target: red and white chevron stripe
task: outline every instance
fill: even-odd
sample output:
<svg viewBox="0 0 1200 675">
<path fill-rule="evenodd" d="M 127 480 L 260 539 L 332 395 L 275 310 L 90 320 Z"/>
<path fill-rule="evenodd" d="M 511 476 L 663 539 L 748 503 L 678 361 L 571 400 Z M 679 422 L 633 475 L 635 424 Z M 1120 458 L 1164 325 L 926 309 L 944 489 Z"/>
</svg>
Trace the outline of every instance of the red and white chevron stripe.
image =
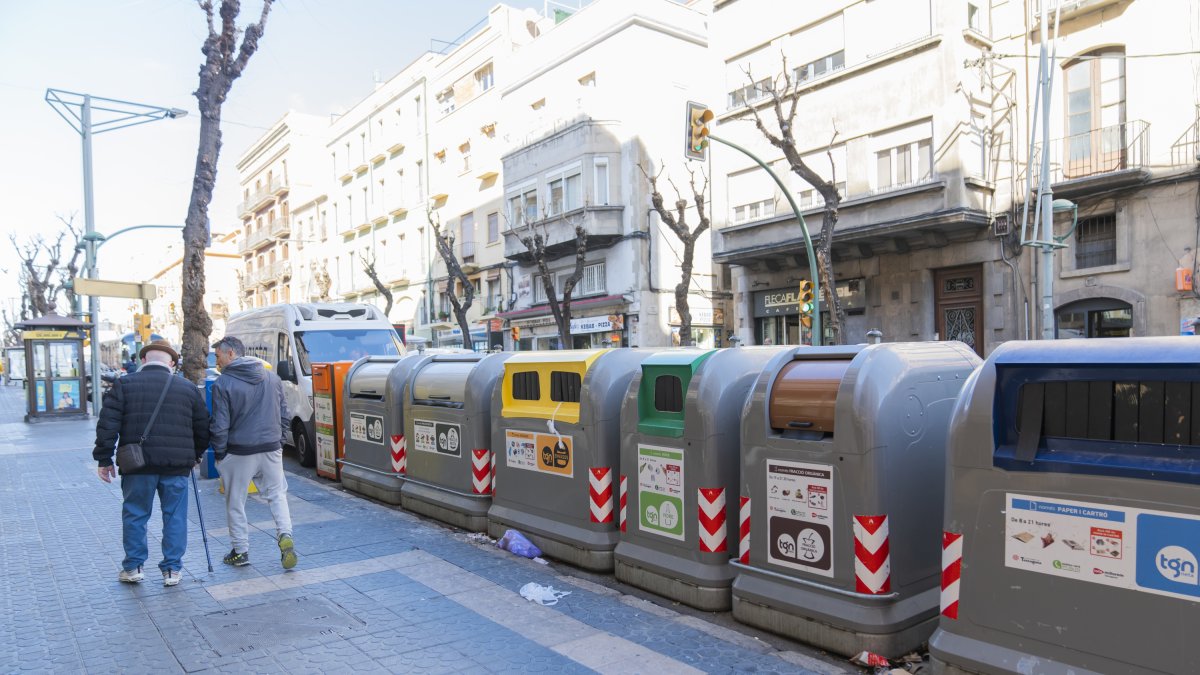
<svg viewBox="0 0 1200 675">
<path fill-rule="evenodd" d="M 853 523 L 855 558 L 856 589 L 858 593 L 875 594 L 890 593 L 890 551 L 888 517 L 884 515 L 855 515 Z"/>
<path fill-rule="evenodd" d="M 727 551 L 726 512 L 725 490 L 721 488 L 700 488 L 698 491 L 699 551 L 704 552 L 714 553 Z"/>
<path fill-rule="evenodd" d="M 942 563 L 940 609 L 942 615 L 952 619 L 958 618 L 960 584 L 963 542 L 961 533 L 944 532 L 942 539 Z"/>
<path fill-rule="evenodd" d="M 591 467 L 589 474 L 589 487 L 590 521 L 597 523 L 611 523 L 613 519 L 613 503 L 611 467 Z"/>
<path fill-rule="evenodd" d="M 492 453 L 486 449 L 472 449 L 472 486 L 474 494 L 487 495 L 492 493 Z"/>
<path fill-rule="evenodd" d="M 750 546 L 750 531 L 751 501 L 749 497 L 744 496 L 740 496 L 739 522 L 739 562 L 743 564 L 749 564 Z"/>
<path fill-rule="evenodd" d="M 391 452 L 391 464 L 394 472 L 400 474 L 406 474 L 406 440 L 404 434 L 391 436 L 390 450 Z"/>
<path fill-rule="evenodd" d="M 621 474 L 619 486 L 619 527 L 621 532 L 627 532 L 627 477 Z"/>
</svg>

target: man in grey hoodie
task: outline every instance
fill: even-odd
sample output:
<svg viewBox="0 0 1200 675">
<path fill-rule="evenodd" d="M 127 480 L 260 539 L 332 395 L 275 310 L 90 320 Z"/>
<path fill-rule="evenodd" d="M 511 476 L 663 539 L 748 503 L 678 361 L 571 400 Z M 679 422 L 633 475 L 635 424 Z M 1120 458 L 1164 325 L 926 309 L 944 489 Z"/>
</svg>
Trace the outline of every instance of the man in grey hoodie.
<svg viewBox="0 0 1200 675">
<path fill-rule="evenodd" d="M 287 499 L 287 483 L 282 464 L 282 445 L 288 423 L 288 414 L 281 379 L 265 369 L 262 361 L 245 355 L 245 346 L 237 337 L 227 336 L 213 345 L 221 375 L 212 386 L 212 410 L 210 428 L 210 442 L 218 462 L 217 467 L 224 481 L 228 528 L 233 547 L 223 560 L 226 564 L 240 566 L 249 565 L 249 539 L 245 505 L 249 485 L 254 479 L 267 500 L 275 522 L 282 565 L 286 570 L 294 567 L 297 561 L 292 535 L 292 526 Z"/>
</svg>

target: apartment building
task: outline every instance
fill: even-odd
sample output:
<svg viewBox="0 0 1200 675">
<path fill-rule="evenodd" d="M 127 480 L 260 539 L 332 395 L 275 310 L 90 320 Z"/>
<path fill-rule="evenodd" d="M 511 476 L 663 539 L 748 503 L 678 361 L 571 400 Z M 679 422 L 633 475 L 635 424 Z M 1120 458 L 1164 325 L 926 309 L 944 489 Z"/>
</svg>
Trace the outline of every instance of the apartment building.
<svg viewBox="0 0 1200 675">
<path fill-rule="evenodd" d="M 243 260 L 237 275 L 240 290 L 236 305 L 240 309 L 292 301 L 294 267 L 292 257 L 300 245 L 293 229 L 292 204 L 307 204 L 314 199 L 318 181 L 317 161 L 328 123 L 327 118 L 290 111 L 283 116 L 270 129 L 244 152 L 237 163 L 242 199 L 237 208 L 237 216 L 242 225 L 237 249 Z"/>
<path fill-rule="evenodd" d="M 680 243 L 651 213 L 648 181 L 641 171 L 662 175 L 662 187 L 668 191 L 667 176 L 686 189 L 688 174 L 684 164 L 686 101 L 702 93 L 704 79 L 718 64 L 709 64 L 705 3 L 682 4 L 663 0 L 601 0 L 544 29 L 537 39 L 514 54 L 501 93 L 505 125 L 502 135 L 512 148 L 503 158 L 503 255 L 512 262 L 513 293 L 502 318 L 519 331 L 517 349 L 558 348 L 559 338 L 540 271 L 522 240 L 535 230 L 545 236 L 548 267 L 558 297 L 576 264 L 576 226 L 587 231 L 587 250 L 583 276 L 573 293 L 570 348 L 670 345 L 679 324 L 672 291 L 679 280 Z M 708 237 L 697 247 L 691 304 L 697 344 L 721 347 L 725 339 Z"/>
<path fill-rule="evenodd" d="M 393 293 L 391 320 L 409 332 L 435 338 L 441 346 L 463 345 L 462 336 L 450 311 L 449 293 L 462 294 L 461 283 L 450 281 L 446 266 L 436 249 L 432 223 L 454 238 L 454 254 L 475 289 L 475 301 L 468 314 L 473 326 L 472 345 L 486 346 L 492 318 L 503 305 L 503 255 L 498 243 L 501 197 L 499 119 L 496 72 L 504 72 L 507 57 L 519 46 L 533 39 L 540 15 L 497 4 L 485 19 L 438 52 L 427 52 L 335 120 L 326 136 L 323 178 L 328 198 L 308 206 L 304 216 L 318 227 L 324 222 L 329 236 L 327 279 L 316 273 L 305 287 L 305 295 L 330 297 L 385 306 L 379 286 Z"/>
<path fill-rule="evenodd" d="M 875 327 L 889 340 L 960 339 L 984 355 L 1004 340 L 1041 337 L 1041 254 L 1021 241 L 1045 237 L 1031 226 L 1044 158 L 1054 199 L 1053 335 L 1060 338 L 1174 334 L 1191 331 L 1200 309 L 1188 280 L 1196 268 L 1197 178 L 1198 27 L 1196 5 L 1185 0 L 1045 0 L 1051 17 L 1061 9 L 1059 24 L 1046 35 L 1056 49 L 1053 93 L 1046 102 L 1036 100 L 1042 2 L 906 0 L 788 4 L 741 0 L 716 3 L 711 40 L 727 65 L 715 132 L 749 148 L 773 166 L 793 193 L 815 239 L 820 231 L 822 199 L 753 128 L 751 106 L 771 121 L 770 93 L 786 63 L 799 102 L 794 134 L 812 168 L 837 181 L 842 200 L 832 246 L 837 293 L 849 312 L 844 341 L 856 342 Z M 796 219 L 769 177 L 748 158 L 718 145 L 712 159 L 723 184 L 714 194 L 715 259 L 731 266 L 735 331 L 749 344 L 793 344 L 811 340 L 799 321 L 796 283 L 809 275 Z M 1049 127 L 1043 136 L 1041 113 L 1048 105 Z"/>
<path fill-rule="evenodd" d="M 237 273 L 244 267 L 243 255 L 238 252 L 240 228 L 235 227 L 228 233 L 213 233 L 211 245 L 204 251 L 205 293 L 203 304 L 213 323 L 214 339 L 224 334 L 225 319 L 238 308 L 240 290 Z M 183 329 L 183 313 L 179 304 L 183 294 L 182 279 L 183 243 L 178 241 L 167 245 L 162 252 L 161 259 L 168 262 L 146 281 L 157 288 L 157 297 L 149 302 L 152 330 L 174 344 L 181 344 Z M 142 312 L 139 306 L 135 311 Z"/>
<path fill-rule="evenodd" d="M 1053 334 L 1059 338 L 1192 334 L 1200 317 L 1200 298 L 1185 279 L 1195 272 L 1200 230 L 1200 145 L 1196 134 L 1200 117 L 1200 58 L 1195 51 L 1200 39 L 1200 7 L 1188 0 L 1045 0 L 1031 3 L 993 3 L 992 18 L 1008 27 L 995 45 L 996 60 L 1017 71 L 1017 98 L 1032 117 L 1037 89 L 1037 62 L 1023 55 L 1037 55 L 1043 29 L 1057 47 L 1053 92 L 1048 101 L 1049 124 L 1044 143 L 1040 117 L 1034 135 L 1028 173 L 1031 192 L 1038 188 L 1045 159 L 1055 201 L 1053 239 L 1060 247 L 1054 255 Z M 1029 249 L 1024 257 L 1029 281 L 1039 281 L 1041 255 Z M 1030 288 L 1031 304 L 1037 306 L 1045 289 Z M 1048 15 L 1045 26 L 1040 17 L 1043 1 Z"/>
<path fill-rule="evenodd" d="M 1019 116 L 1008 106 L 1017 85 L 1012 72 L 980 72 L 962 64 L 979 61 L 993 46 L 985 3 L 953 0 L 853 0 L 812 3 L 776 3 L 765 0 L 717 1 L 711 23 L 711 44 L 725 65 L 723 88 L 709 95 L 717 118 L 712 132 L 748 149 L 772 167 L 795 197 L 814 240 L 819 239 L 823 201 L 813 187 L 795 176 L 779 152 L 755 129 L 753 110 L 777 133 L 771 90 L 782 89 L 785 66 L 797 101 L 792 133 L 805 161 L 821 176 L 836 183 L 842 200 L 832 245 L 836 291 L 848 313 L 843 342 L 862 342 L 869 329 L 882 329 L 886 340 L 959 339 L 983 354 L 1002 341 L 1022 336 L 1019 274 L 1004 236 L 1011 223 L 1012 151 Z M 714 260 L 729 266 L 733 293 L 731 327 L 745 344 L 800 344 L 812 340 L 800 319 L 797 285 L 810 274 L 797 218 L 773 180 L 751 158 L 718 143 L 710 149 L 715 179 L 713 194 Z M 821 304 L 824 328 L 829 326 L 828 308 Z"/>
</svg>

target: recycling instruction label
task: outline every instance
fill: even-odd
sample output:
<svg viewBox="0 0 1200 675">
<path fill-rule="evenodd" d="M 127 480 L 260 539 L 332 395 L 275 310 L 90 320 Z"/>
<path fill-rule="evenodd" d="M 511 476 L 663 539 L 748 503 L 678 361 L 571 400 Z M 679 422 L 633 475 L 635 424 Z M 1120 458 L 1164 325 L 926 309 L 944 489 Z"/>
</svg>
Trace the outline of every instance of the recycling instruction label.
<svg viewBox="0 0 1200 675">
<path fill-rule="evenodd" d="M 316 458 L 318 467 L 330 473 L 336 472 L 336 444 L 334 420 L 334 401 L 331 394 L 322 392 L 314 392 L 314 415 Z"/>
<path fill-rule="evenodd" d="M 362 413 L 350 412 L 349 417 L 349 431 L 351 440 L 367 442 L 380 445 L 384 445 L 384 424 L 381 416 L 369 415 Z"/>
<path fill-rule="evenodd" d="M 1200 599 L 1200 516 L 1009 493 L 1007 497 L 1005 532 L 1005 565 L 1010 568 L 1196 601 Z"/>
<path fill-rule="evenodd" d="M 507 467 L 569 477 L 573 477 L 573 438 L 569 435 L 559 435 L 512 430 L 505 430 L 505 458 Z"/>
<path fill-rule="evenodd" d="M 771 563 L 828 577 L 833 577 L 833 509 L 834 487 L 832 466 L 770 459 L 766 463 L 768 559 Z"/>
<path fill-rule="evenodd" d="M 684 506 L 684 454 L 682 450 L 664 447 L 640 445 L 638 451 L 637 491 L 639 514 L 638 520 L 639 528 L 646 532 L 680 540 L 685 538 L 683 518 Z"/>
<path fill-rule="evenodd" d="M 459 424 L 438 422 L 416 419 L 414 423 L 413 440 L 413 449 L 417 451 L 434 453 L 457 457 L 461 456 L 461 428 Z"/>
</svg>

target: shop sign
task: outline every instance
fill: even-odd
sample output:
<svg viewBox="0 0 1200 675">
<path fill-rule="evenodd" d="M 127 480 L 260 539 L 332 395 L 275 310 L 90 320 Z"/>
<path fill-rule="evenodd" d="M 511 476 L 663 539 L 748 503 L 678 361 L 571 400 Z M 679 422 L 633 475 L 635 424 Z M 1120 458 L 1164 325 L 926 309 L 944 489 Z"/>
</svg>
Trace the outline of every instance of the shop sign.
<svg viewBox="0 0 1200 675">
<path fill-rule="evenodd" d="M 616 315 L 598 316 L 592 317 L 571 319 L 570 334 L 585 334 L 601 332 L 618 331 L 624 330 L 624 315 Z"/>
<path fill-rule="evenodd" d="M 799 303 L 798 288 L 793 289 L 774 289 L 754 293 L 754 316 L 758 317 L 793 314 L 799 314 Z M 850 279 L 836 282 L 835 288 L 843 308 L 847 310 L 865 308 L 865 279 Z M 823 312 L 825 308 L 823 300 L 819 300 L 819 307 Z"/>
<path fill-rule="evenodd" d="M 703 308 L 690 308 L 693 326 L 724 326 L 724 310 L 721 308 L 701 307 Z M 678 310 L 674 307 L 669 308 L 669 323 L 673 326 L 680 326 L 682 323 Z"/>
</svg>

